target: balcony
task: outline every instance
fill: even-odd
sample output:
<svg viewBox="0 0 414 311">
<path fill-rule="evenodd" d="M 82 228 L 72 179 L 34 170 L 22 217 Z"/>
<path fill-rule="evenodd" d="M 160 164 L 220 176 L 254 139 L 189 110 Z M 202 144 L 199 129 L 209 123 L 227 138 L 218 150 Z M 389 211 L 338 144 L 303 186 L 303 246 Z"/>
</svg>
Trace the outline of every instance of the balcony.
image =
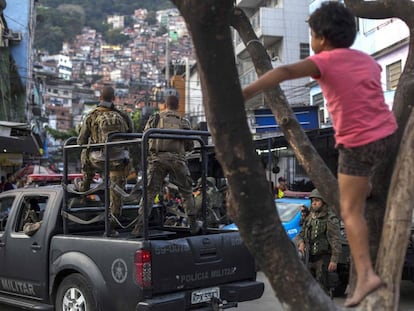
<svg viewBox="0 0 414 311">
<path fill-rule="evenodd" d="M 237 0 L 236 3 L 237 6 L 241 8 L 255 8 L 259 6 L 262 2 L 262 0 Z"/>
<path fill-rule="evenodd" d="M 266 48 L 272 45 L 281 40 L 284 36 L 286 32 L 284 18 L 284 12 L 283 8 L 275 8 L 261 7 L 255 14 L 250 17 L 250 21 L 255 32 L 257 36 L 264 46 Z M 235 51 L 236 55 L 244 54 L 246 48 L 243 42 L 242 43 L 237 34 L 236 39 L 236 44 Z"/>
</svg>

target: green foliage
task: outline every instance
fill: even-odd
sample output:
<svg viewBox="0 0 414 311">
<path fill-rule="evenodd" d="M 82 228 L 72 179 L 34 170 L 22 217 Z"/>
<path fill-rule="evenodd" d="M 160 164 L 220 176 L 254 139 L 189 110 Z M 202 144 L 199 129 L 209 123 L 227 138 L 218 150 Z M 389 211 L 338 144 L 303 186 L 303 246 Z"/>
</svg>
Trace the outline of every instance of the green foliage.
<svg viewBox="0 0 414 311">
<path fill-rule="evenodd" d="M 121 45 L 125 43 L 129 40 L 129 37 L 128 36 L 121 33 L 119 29 L 109 29 L 105 34 L 105 41 L 110 44 L 117 45 Z"/>
<path fill-rule="evenodd" d="M 52 54 L 58 53 L 61 49 L 64 41 L 72 42 L 76 35 L 80 33 L 82 28 L 86 26 L 90 27 L 105 35 L 114 44 L 125 42 L 126 39 L 119 34 L 110 32 L 106 20 L 106 16 L 117 14 L 128 16 L 132 16 L 134 11 L 139 8 L 143 8 L 152 11 L 174 7 L 169 0 L 143 0 L 139 1 L 119 0 L 42 0 L 41 5 L 37 7 L 37 19 L 34 44 L 35 48 L 47 50 Z M 131 21 L 127 19 L 127 25 L 130 25 Z"/>
<path fill-rule="evenodd" d="M 78 134 L 75 128 L 73 128 L 67 131 L 61 131 L 48 127 L 46 127 L 46 130 L 48 134 L 52 136 L 55 140 L 65 140 L 69 138 L 74 136 L 78 136 Z"/>
<path fill-rule="evenodd" d="M 141 109 L 138 109 L 134 111 L 131 117 L 131 119 L 132 119 L 135 131 L 139 131 L 140 127 L 140 123 L 141 117 L 142 112 Z"/>
<path fill-rule="evenodd" d="M 156 12 L 154 11 L 150 11 L 147 16 L 146 21 L 148 24 L 149 25 L 155 25 L 157 22 L 156 16 Z"/>
</svg>

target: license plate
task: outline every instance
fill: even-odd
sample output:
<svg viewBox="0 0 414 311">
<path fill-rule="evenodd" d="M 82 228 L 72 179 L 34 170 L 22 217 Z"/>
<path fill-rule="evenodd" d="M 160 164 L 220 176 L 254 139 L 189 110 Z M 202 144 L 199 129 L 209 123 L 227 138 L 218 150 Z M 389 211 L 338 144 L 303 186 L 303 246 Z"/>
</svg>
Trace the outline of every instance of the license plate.
<svg viewBox="0 0 414 311">
<path fill-rule="evenodd" d="M 209 302 L 213 297 L 220 298 L 220 288 L 218 287 L 214 287 L 212 288 L 208 288 L 195 291 L 192 292 L 191 297 L 191 304 L 196 304 L 205 302 Z"/>
</svg>

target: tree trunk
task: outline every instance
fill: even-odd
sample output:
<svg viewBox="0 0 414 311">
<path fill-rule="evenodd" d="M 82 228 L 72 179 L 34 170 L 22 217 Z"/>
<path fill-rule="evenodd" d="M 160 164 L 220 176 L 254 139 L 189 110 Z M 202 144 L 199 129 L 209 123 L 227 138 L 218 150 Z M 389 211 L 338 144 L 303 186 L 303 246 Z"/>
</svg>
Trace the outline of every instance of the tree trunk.
<svg viewBox="0 0 414 311">
<path fill-rule="evenodd" d="M 394 100 L 393 111 L 399 124 L 398 137 L 398 144 L 383 166 L 376 172 L 372 179 L 372 184 L 374 185 L 372 198 L 367 203 L 366 213 L 370 231 L 370 239 L 371 255 L 376 263 L 376 269 L 388 287 L 366 301 L 363 306 L 379 306 L 380 308 L 371 310 L 397 310 L 399 303 L 399 293 L 401 273 L 403 265 L 411 226 L 412 200 L 403 200 L 411 191 L 413 179 L 410 170 L 411 166 L 407 165 L 406 153 L 409 146 L 404 145 L 396 162 L 396 168 L 392 167 L 398 151 L 398 146 L 411 113 L 414 94 L 414 42 L 413 38 L 414 20 L 414 2 L 406 0 L 389 0 L 377 1 L 345 0 L 346 5 L 359 17 L 376 19 L 391 18 L 399 18 L 407 24 L 410 30 L 409 52 L 404 70 L 401 76 Z M 410 126 L 408 126 L 403 141 L 411 142 L 412 138 L 409 132 Z M 393 173 L 392 186 L 389 190 L 390 177 Z M 406 167 L 403 170 L 399 169 L 401 165 Z M 411 179 L 408 178 L 405 174 L 411 174 Z M 399 219 L 405 219 L 409 221 L 398 221 Z M 407 195 L 402 195 L 401 191 Z"/>
<path fill-rule="evenodd" d="M 253 50 L 252 46 L 258 46 L 254 33 L 246 25 L 240 16 L 233 15 L 233 0 L 173 0 L 186 21 L 194 43 L 203 93 L 207 121 L 216 147 L 217 157 L 228 180 L 230 193 L 229 211 L 234 216 L 244 242 L 255 257 L 268 278 L 279 300 L 287 310 L 336 310 L 336 306 L 320 288 L 304 266 L 299 262 L 296 253 L 283 228 L 274 207 L 273 196 L 263 168 L 256 153 L 247 123 L 240 86 L 235 64 L 230 29 L 231 23 L 238 29 L 251 54 L 259 75 L 272 68 L 268 56 L 258 49 Z M 413 116 L 411 118 L 404 136 L 411 143 L 402 147 L 393 179 L 393 186 L 390 190 L 390 198 L 400 198 L 389 204 L 378 264 L 378 270 L 383 280 L 392 285 L 372 295 L 362 303 L 359 310 L 392 310 L 398 306 L 399 283 L 402 264 L 406 248 L 411 216 L 404 222 L 412 207 L 414 190 L 408 189 L 412 184 L 413 176 L 410 154 L 413 149 Z M 293 113 L 280 89 L 277 88 L 266 93 L 267 101 L 297 157 L 321 192 L 328 197 L 338 211 L 336 182 L 329 185 L 319 180 L 320 174 L 332 181 L 333 177 L 325 169 L 312 146 L 295 120 Z M 408 104 L 408 96 L 413 99 L 413 66 L 412 43 L 410 43 L 410 53 L 395 99 L 394 108 L 400 127 L 399 136 L 405 127 L 411 108 Z M 367 207 L 369 218 L 370 225 L 380 231 L 385 202 L 382 198 L 386 195 L 386 191 L 378 191 L 382 188 L 388 189 L 388 180 L 392 170 L 393 154 L 388 165 L 384 165 L 373 179 L 374 195 Z M 405 5 L 412 7 L 412 2 L 405 0 L 364 1 L 360 0 L 344 0 L 355 12 L 359 6 L 366 14 L 376 12 L 378 18 L 385 18 L 387 10 L 395 13 Z M 406 10 L 403 16 L 406 23 L 410 18 L 410 11 Z M 312 153 L 311 159 L 304 158 Z M 329 191 L 332 184 L 336 185 Z"/>
<path fill-rule="evenodd" d="M 195 46 L 207 120 L 216 148 L 216 153 L 228 181 L 230 192 L 230 212 L 234 215 L 243 240 L 268 278 L 279 300 L 285 308 L 292 310 L 335 310 L 335 304 L 322 290 L 303 264 L 299 260 L 295 249 L 284 230 L 275 208 L 273 194 L 258 156 L 255 150 L 248 124 L 236 68 L 230 28 L 230 19 L 233 7 L 233 0 L 212 0 L 208 1 L 190 0 L 185 1 L 175 0 L 174 2 L 186 21 Z"/>
</svg>

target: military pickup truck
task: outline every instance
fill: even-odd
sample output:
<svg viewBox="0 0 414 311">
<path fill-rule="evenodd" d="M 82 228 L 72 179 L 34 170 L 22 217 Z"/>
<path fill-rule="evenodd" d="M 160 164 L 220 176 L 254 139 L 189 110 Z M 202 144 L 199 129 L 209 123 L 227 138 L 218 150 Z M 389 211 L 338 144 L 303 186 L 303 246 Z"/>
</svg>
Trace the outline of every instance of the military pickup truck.
<svg viewBox="0 0 414 311">
<path fill-rule="evenodd" d="M 264 283 L 256 281 L 255 263 L 237 232 L 229 232 L 207 227 L 199 235 L 191 235 L 187 227 L 168 227 L 154 220 L 147 223 L 142 238 L 131 235 L 131 226 L 140 206 L 127 200 L 123 207 L 123 214 L 119 222 L 120 228 L 118 236 L 109 236 L 110 224 L 108 214 L 108 183 L 103 187 L 98 185 L 96 191 L 80 196 L 71 184 L 58 185 L 17 189 L 0 193 L 0 304 L 6 304 L 29 310 L 138 311 L 220 310 L 235 307 L 240 302 L 260 298 L 264 290 Z M 197 131 L 189 131 L 188 135 L 198 135 Z M 31 230 L 26 231 L 28 223 Z"/>
</svg>

